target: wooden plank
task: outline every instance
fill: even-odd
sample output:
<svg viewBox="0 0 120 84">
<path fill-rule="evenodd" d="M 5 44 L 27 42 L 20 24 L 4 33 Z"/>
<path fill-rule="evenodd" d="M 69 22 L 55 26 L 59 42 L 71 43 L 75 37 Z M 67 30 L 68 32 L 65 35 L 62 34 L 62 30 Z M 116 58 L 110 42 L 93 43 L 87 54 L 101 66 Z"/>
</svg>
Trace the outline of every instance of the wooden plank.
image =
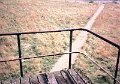
<svg viewBox="0 0 120 84">
<path fill-rule="evenodd" d="M 18 79 L 12 79 L 12 84 L 20 84 L 20 78 L 16 78 Z"/>
<path fill-rule="evenodd" d="M 47 84 L 47 82 L 45 82 L 43 74 L 39 74 L 41 75 L 38 75 L 38 79 L 40 84 Z"/>
<path fill-rule="evenodd" d="M 73 78 L 76 82 L 78 84 L 86 84 L 84 80 L 72 69 L 69 69 L 68 71 Z"/>
<path fill-rule="evenodd" d="M 4 82 L 0 84 L 87 84 L 86 81 L 84 81 L 82 76 L 73 69 L 68 69 L 70 70 L 64 70 L 51 73 L 46 74 L 45 72 L 45 74 L 41 74 L 37 76 L 35 76 L 35 75 L 30 77 L 29 79 L 29 77 L 25 77 L 18 79 L 13 79 L 10 81 L 11 80 L 7 80 Z"/>
<path fill-rule="evenodd" d="M 5 81 L 1 84 L 10 84 L 10 82 L 9 81 Z"/>
<path fill-rule="evenodd" d="M 67 83 L 64 78 L 61 74 L 60 72 L 54 72 L 54 75 L 58 83 L 59 84 L 67 84 Z"/>
<path fill-rule="evenodd" d="M 86 76 L 82 74 L 81 75 L 78 71 L 74 70 L 81 78 L 82 76 L 82 78 L 86 84 L 93 84 L 91 80 Z"/>
<path fill-rule="evenodd" d="M 48 83 L 49 84 L 58 84 L 56 79 L 55 78 L 54 74 L 53 73 L 49 73 L 48 75 L 47 73 Z"/>
<path fill-rule="evenodd" d="M 64 70 L 60 71 L 65 80 L 68 84 L 75 84 L 71 79 L 69 75 L 64 71 L 62 71 Z"/>
<path fill-rule="evenodd" d="M 21 83 L 22 84 L 30 84 L 29 78 L 27 77 L 22 77 L 21 79 L 20 77 Z"/>
<path fill-rule="evenodd" d="M 10 80 L 7 80 L 2 83 L 3 84 L 11 84 Z"/>
<path fill-rule="evenodd" d="M 33 75 L 35 76 L 31 76 L 30 79 L 30 84 L 40 84 L 38 79 L 37 76 Z"/>
</svg>

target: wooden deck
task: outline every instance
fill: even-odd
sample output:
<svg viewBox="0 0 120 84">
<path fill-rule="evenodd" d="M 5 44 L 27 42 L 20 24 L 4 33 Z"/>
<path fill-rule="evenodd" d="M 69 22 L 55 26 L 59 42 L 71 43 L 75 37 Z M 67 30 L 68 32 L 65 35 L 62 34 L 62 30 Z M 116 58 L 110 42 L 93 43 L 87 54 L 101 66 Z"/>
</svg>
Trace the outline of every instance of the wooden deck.
<svg viewBox="0 0 120 84">
<path fill-rule="evenodd" d="M 77 73 L 74 69 L 70 69 L 68 70 L 62 70 L 57 72 L 47 73 L 49 74 L 44 73 L 46 74 L 41 74 L 37 76 L 27 77 L 22 78 L 18 79 L 14 79 L 7 81 L 1 82 L 1 84 L 89 84 L 84 80 L 86 79 L 83 79 L 79 73 Z"/>
</svg>

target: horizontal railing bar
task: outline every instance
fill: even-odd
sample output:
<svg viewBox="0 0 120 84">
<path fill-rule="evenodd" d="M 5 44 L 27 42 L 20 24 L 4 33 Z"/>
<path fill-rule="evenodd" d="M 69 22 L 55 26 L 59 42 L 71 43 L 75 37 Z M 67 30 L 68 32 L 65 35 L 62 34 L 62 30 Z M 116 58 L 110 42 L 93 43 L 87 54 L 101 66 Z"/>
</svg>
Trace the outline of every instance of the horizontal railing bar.
<svg viewBox="0 0 120 84">
<path fill-rule="evenodd" d="M 57 32 L 70 31 L 77 31 L 75 30 L 85 31 L 97 37 L 110 44 L 113 45 L 113 46 L 118 48 L 119 50 L 120 46 L 120 45 L 117 44 L 99 35 L 87 29 L 79 28 L 74 29 L 72 28 L 67 28 L 69 29 L 55 30 L 46 31 L 34 32 L 26 32 L 12 33 L 6 33 L 0 34 L 0 36 L 16 35 L 19 35 L 17 36 L 24 34 L 22 35 L 27 34 L 31 34 L 44 33 L 50 33 Z M 20 60 L 24 59 L 25 60 L 33 58 L 37 58 L 48 57 L 56 56 L 57 57 L 60 55 L 68 54 L 77 53 L 81 53 L 79 52 L 69 52 L 67 53 L 61 53 L 49 55 L 42 55 L 35 57 L 37 56 L 33 57 L 29 57 L 19 58 L 7 60 L 1 60 L 0 62 L 4 62 L 13 61 Z M 118 82 L 119 84 L 120 82 L 120 81 L 116 80 L 118 79 L 109 74 L 106 70 L 96 63 L 96 61 L 92 60 L 90 57 L 85 55 L 87 57 L 96 65 L 106 73 L 112 78 Z"/>
<path fill-rule="evenodd" d="M 85 29 L 82 30 L 85 31 L 86 31 L 90 33 L 99 38 L 112 45 L 115 47 L 119 48 L 120 46 L 120 45 L 117 44 L 101 36 L 89 30 Z"/>
<path fill-rule="evenodd" d="M 18 35 L 27 34 L 31 34 L 44 33 L 48 33 L 57 32 L 70 31 L 76 31 L 77 30 L 86 31 L 94 35 L 99 38 L 112 45 L 115 47 L 119 48 L 120 46 L 120 45 L 117 44 L 99 35 L 87 29 L 79 28 L 74 28 L 76 29 L 70 28 L 67 29 L 57 30 L 44 31 L 36 32 L 27 32 L 13 33 L 6 33 L 0 34 L 0 36 L 13 35 Z"/>
<path fill-rule="evenodd" d="M 58 55 L 68 54 L 72 53 L 70 54 L 74 53 L 78 53 L 82 54 L 89 59 L 96 65 L 101 69 L 113 79 L 115 79 L 119 84 L 120 82 L 120 81 L 118 81 L 117 77 L 116 79 L 105 70 L 104 69 L 104 68 L 99 65 L 91 58 L 83 53 L 79 52 L 69 52 L 65 53 L 61 53 L 48 55 L 42 55 L 35 57 L 37 56 L 33 57 L 30 57 L 20 58 L 8 60 L 0 61 L 0 63 L 3 62 L 13 61 L 25 59 L 24 60 L 35 58 L 39 58 L 48 57 L 54 57 L 52 56 L 61 57 Z"/>
<path fill-rule="evenodd" d="M 103 70 L 101 71 L 103 71 L 107 74 L 113 79 L 117 81 L 119 84 L 120 82 L 117 78 L 115 78 L 110 74 L 102 67 L 97 63 L 95 62 L 97 61 L 95 61 L 89 56 L 83 53 L 79 53 L 82 54 L 86 57 L 92 61 L 90 62 L 92 62 L 96 65 L 101 69 Z"/>
<path fill-rule="evenodd" d="M 33 32 L 24 32 L 12 33 L 6 33 L 0 34 L 0 36 L 13 35 L 18 35 L 27 34 L 31 34 L 44 33 L 51 33 L 49 32 L 53 33 L 51 32 L 57 32 L 70 31 L 78 30 L 82 30 L 84 28 L 73 28 L 75 29 L 71 28 L 66 28 L 68 29 L 55 30 L 45 31 Z"/>
<path fill-rule="evenodd" d="M 13 61 L 20 60 L 24 59 L 24 60 L 28 59 L 37 58 L 49 57 L 53 57 L 54 56 L 58 57 L 58 55 L 61 55 L 73 53 L 81 53 L 79 52 L 69 52 L 65 53 L 61 53 L 48 55 L 43 55 L 31 57 L 18 58 L 14 59 L 6 60 L 1 60 L 0 63 L 3 62 Z"/>
</svg>

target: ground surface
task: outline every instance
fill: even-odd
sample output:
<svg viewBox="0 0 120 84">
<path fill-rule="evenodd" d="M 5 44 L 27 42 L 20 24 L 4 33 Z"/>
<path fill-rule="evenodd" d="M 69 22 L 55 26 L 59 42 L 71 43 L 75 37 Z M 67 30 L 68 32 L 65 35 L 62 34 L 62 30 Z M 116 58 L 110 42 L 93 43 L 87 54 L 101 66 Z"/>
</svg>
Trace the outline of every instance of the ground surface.
<svg viewBox="0 0 120 84">
<path fill-rule="evenodd" d="M 98 7 L 98 4 L 90 3 L 92 4 L 85 3 L 79 4 L 81 3 L 74 3 L 56 0 L 7 0 L 1 0 L 0 3 L 0 33 L 18 32 L 33 31 L 51 30 L 56 29 L 72 28 L 76 28 L 83 27 Z M 69 34 L 67 33 L 55 33 L 53 34 L 45 34 L 37 35 L 39 34 L 31 35 L 27 35 L 29 36 L 23 35 L 21 36 L 22 56 L 24 57 L 33 56 L 37 56 L 43 54 L 48 54 L 60 52 L 64 52 L 64 50 L 68 47 L 69 39 L 68 40 Z M 55 59 L 51 58 L 46 58 L 42 59 L 34 59 L 28 60 L 23 62 L 23 65 L 24 73 L 28 73 L 25 75 L 28 75 L 35 72 L 36 73 L 47 71 L 49 71 L 55 61 Z M 16 36 L 9 36 L 5 37 L 1 37 L 0 40 L 0 60 L 18 58 L 17 46 L 16 41 Z M 11 77 L 19 76 L 19 62 L 17 61 L 15 62 L 2 63 L 0 67 L 0 79 Z M 10 74 L 6 76 L 5 74 L 9 74 L 8 73 Z"/>
<path fill-rule="evenodd" d="M 56 0 L 4 0 L 0 0 L 0 33 L 14 32 L 33 31 L 38 31 L 47 30 L 67 28 L 78 28 L 85 25 L 89 19 L 93 14 L 98 7 L 98 4 L 92 3 L 91 4 L 85 3 L 79 4 L 81 3 L 73 2 L 65 2 L 65 0 L 60 0 L 62 1 Z M 37 56 L 43 54 L 48 54 L 58 52 L 64 52 L 64 51 L 68 46 L 69 39 L 67 38 L 69 37 L 68 33 L 62 33 L 56 34 L 56 32 L 53 36 L 53 34 L 45 34 L 39 35 L 37 34 L 33 36 L 29 35 L 28 38 L 26 35 L 21 37 L 22 54 L 23 57 L 32 56 Z M 120 28 L 119 30 L 120 24 L 120 4 L 112 4 L 112 3 L 106 5 L 105 9 L 98 19 L 97 19 L 95 24 L 92 30 L 97 33 L 101 35 L 118 44 L 120 44 Z M 113 74 L 113 73 L 115 69 L 115 62 L 117 54 L 117 49 L 94 37 L 90 35 L 89 35 L 88 39 L 84 47 L 83 48 L 83 52 L 87 52 L 87 54 L 91 56 L 108 71 L 108 72 Z M 99 83 L 106 84 L 111 84 L 112 81 L 109 77 L 90 62 L 84 58 L 81 54 L 77 61 L 76 59 L 77 65 L 76 63 L 77 68 L 81 68 L 85 74 L 87 72 L 88 77 L 92 79 L 95 84 L 101 84 Z M 50 69 L 56 60 L 53 60 L 53 58 L 45 58 L 43 59 L 34 59 L 23 62 L 24 72 L 28 75 L 32 73 L 36 72 L 38 73 L 43 71 L 41 70 L 48 71 Z M 18 58 L 18 53 L 16 49 L 17 47 L 16 41 L 16 37 L 14 36 L 12 37 L 1 37 L 0 40 L 0 60 Z M 19 66 L 18 62 L 11 62 L 9 63 L 1 64 L 0 69 L 0 79 L 7 78 L 11 76 L 13 77 L 18 76 L 19 72 Z M 7 66 L 4 65 L 7 64 Z"/>
<path fill-rule="evenodd" d="M 106 4 L 105 8 L 102 14 L 99 16 L 94 25 L 92 31 L 96 32 L 96 33 L 101 35 L 115 43 L 118 43 L 116 44 L 120 45 L 120 23 L 119 25 L 120 21 L 120 4 L 116 4 L 108 3 L 110 4 Z M 114 47 L 110 45 L 105 42 L 104 42 L 99 39 L 94 37 L 95 36 L 89 35 L 88 40 L 87 39 L 86 43 L 83 48 L 83 52 L 88 52 L 86 53 L 97 61 L 97 63 L 98 63 L 106 70 L 114 76 L 115 66 L 116 59 L 117 55 L 118 49 L 117 49 Z M 80 55 L 81 56 L 77 61 L 78 65 L 80 65 L 79 67 L 81 68 L 82 65 L 82 69 L 86 72 L 84 73 L 88 72 L 91 79 L 96 83 L 94 84 L 99 83 L 97 84 L 101 83 L 110 84 L 112 83 L 112 81 L 109 77 L 109 76 L 102 72 L 102 71 L 89 61 L 84 58 L 84 56 Z M 120 73 L 120 68 L 119 70 L 119 75 Z M 88 67 L 88 70 L 85 68 Z M 90 73 L 91 74 L 93 75 L 90 76 Z M 118 74 L 118 78 L 120 77 Z M 83 60 L 85 61 L 80 61 Z M 120 67 L 120 64 L 119 65 Z"/>
<path fill-rule="evenodd" d="M 72 41 L 72 52 L 79 52 L 82 47 L 83 47 L 85 42 L 86 42 L 88 34 L 88 32 L 86 32 L 80 31 L 80 32 L 76 37 L 74 41 Z M 69 64 L 69 54 L 65 54 L 61 56 L 57 61 L 53 67 L 52 66 L 51 72 L 58 71 L 59 71 L 65 68 L 68 68 Z M 84 27 L 84 29 L 91 30 L 92 27 L 97 17 L 99 17 L 99 16 L 103 10 L 105 5 L 103 4 L 101 4 L 92 17 L 91 16 L 89 20 Z M 78 53 L 74 54 L 76 53 L 72 54 L 71 61 L 72 64 L 74 64 L 76 59 L 78 55 Z M 69 46 L 68 49 L 64 52 L 69 52 Z"/>
</svg>

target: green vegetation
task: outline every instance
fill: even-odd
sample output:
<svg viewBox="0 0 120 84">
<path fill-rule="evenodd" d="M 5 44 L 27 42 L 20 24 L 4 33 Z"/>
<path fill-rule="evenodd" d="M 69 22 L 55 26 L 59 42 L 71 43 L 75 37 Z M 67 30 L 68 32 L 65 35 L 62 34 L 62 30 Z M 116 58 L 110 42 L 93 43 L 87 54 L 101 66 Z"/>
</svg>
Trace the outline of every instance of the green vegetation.
<svg viewBox="0 0 120 84">
<path fill-rule="evenodd" d="M 0 3 L 1 8 L 0 9 L 0 21 L 1 29 L 0 33 L 22 32 L 39 31 L 64 29 L 65 28 L 79 28 L 82 26 L 84 26 L 93 13 L 94 13 L 98 6 L 97 4 L 93 4 L 83 3 L 84 4 L 67 2 L 60 0 L 61 1 L 45 0 L 1 0 Z M 69 44 L 69 32 L 64 32 L 62 33 L 51 33 L 43 34 L 25 35 L 21 35 L 21 41 L 22 57 L 27 57 L 38 56 L 42 55 L 58 53 L 63 52 L 68 48 Z M 44 58 L 34 59 L 22 60 L 24 73 L 26 77 L 27 76 L 34 74 L 38 74 L 44 72 L 48 72 L 52 67 L 58 58 L 59 57 L 46 57 Z M 0 37 L 0 60 L 18 58 L 17 41 L 17 37 L 15 36 L 6 36 L 4 37 Z M 1 63 L 0 70 L 0 80 L 12 77 L 16 77 L 20 76 L 19 71 L 19 61 L 14 61 L 16 62 L 8 62 L 7 65 L 5 63 Z M 79 34 L 79 32 L 75 32 L 74 34 L 74 38 L 73 39 Z"/>
<path fill-rule="evenodd" d="M 117 55 L 118 53 L 118 49 L 103 41 L 97 38 L 92 35 L 89 35 L 87 40 L 84 46 L 82 52 L 84 52 L 86 53 L 92 58 L 100 65 L 110 74 L 113 76 L 114 76 L 115 67 Z M 107 3 L 103 11 L 98 18 L 97 18 L 93 27 L 92 30 L 93 31 L 110 40 L 115 43 L 120 44 L 120 31 L 119 26 L 120 28 L 119 22 L 120 18 L 117 17 L 119 17 L 120 9 L 120 5 L 118 4 L 109 3 L 108 5 Z M 80 54 L 80 55 L 77 60 L 76 65 L 76 67 L 81 69 L 92 81 L 93 83 L 98 84 L 112 84 L 113 82 L 113 80 L 99 68 L 87 59 L 87 58 Z M 118 79 L 120 79 L 120 75 L 119 77 L 120 71 L 120 67 L 119 68 L 118 75 Z M 118 65 L 120 66 L 120 64 Z"/>
<path fill-rule="evenodd" d="M 78 3 L 64 2 L 64 0 L 60 0 L 55 1 L 51 0 L 1 0 L 0 3 L 0 21 L 1 29 L 0 33 L 22 32 L 39 31 L 63 29 L 67 27 L 68 28 L 79 28 L 84 26 L 95 11 L 98 8 L 99 4 L 92 3 Z M 69 44 L 69 32 L 65 32 L 61 33 L 54 33 L 27 35 L 21 35 L 21 41 L 22 57 L 27 57 L 38 56 L 42 55 L 58 53 L 63 52 L 68 48 Z M 113 75 L 114 74 L 116 57 L 117 55 L 116 49 L 90 35 L 89 35 L 88 39 L 85 44 L 83 48 L 83 52 L 84 51 L 90 56 L 95 59 L 97 63 L 103 66 L 109 73 Z M 112 40 L 119 39 L 119 27 L 119 12 L 115 12 L 120 10 L 120 6 L 117 4 L 115 5 L 113 4 L 108 5 L 103 13 L 107 14 L 99 17 L 101 18 L 100 19 L 96 21 L 96 22 L 94 29 L 92 30 L 103 35 L 111 38 Z M 81 72 L 82 71 L 93 83 L 98 84 L 111 84 L 112 81 L 111 78 L 100 69 L 82 55 L 80 54 L 78 57 L 74 66 Z M 29 76 L 33 74 L 37 74 L 47 72 L 49 72 L 52 67 L 59 57 L 47 57 L 43 58 L 23 60 L 23 68 L 25 76 Z M 0 60 L 4 60 L 18 58 L 17 41 L 17 37 L 15 36 L 7 36 L 3 37 L 0 37 Z M 20 76 L 19 71 L 19 61 L 17 61 L 13 62 L 1 63 L 0 70 L 0 80 L 5 80 L 11 77 L 15 78 Z M 75 40 L 76 36 L 81 32 L 74 32 L 73 40 Z M 119 41 L 115 42 L 119 44 Z M 120 77 L 120 73 L 119 73 L 118 77 Z M 109 10 L 109 14 L 106 13 L 108 13 Z M 108 10 L 107 12 L 105 11 Z M 101 20 L 104 19 L 106 20 Z M 116 27 L 117 24 L 117 29 Z M 100 28 L 102 29 L 97 29 Z M 120 72 L 120 68 L 119 71 Z"/>
<path fill-rule="evenodd" d="M 0 33 L 22 32 L 37 31 L 50 30 L 54 30 L 68 28 L 79 28 L 84 26 L 93 14 L 99 5 L 92 2 L 88 3 L 77 3 L 65 2 L 62 0 L 52 1 L 54 0 L 1 0 L 0 3 Z M 21 39 L 22 57 L 28 57 L 44 55 L 49 54 L 53 54 L 63 52 L 68 48 L 69 44 L 69 32 L 64 32 L 62 33 L 51 33 L 43 34 L 25 35 L 21 35 Z M 87 53 L 90 56 L 107 71 L 111 74 L 114 75 L 115 68 L 115 63 L 117 54 L 116 49 L 104 42 L 98 39 L 91 35 L 89 35 L 88 39 L 85 44 L 82 51 Z M 104 15 L 99 18 L 96 22 L 95 24 L 95 28 L 93 28 L 93 31 L 97 32 L 105 36 L 110 36 L 113 40 L 115 39 L 119 39 L 119 29 L 116 29 L 117 27 L 119 28 L 119 20 L 115 17 L 119 17 L 120 12 L 119 11 L 120 8 L 118 4 L 115 5 L 113 4 L 108 5 L 103 13 Z M 88 77 L 93 83 L 98 84 L 110 84 L 113 82 L 112 79 L 99 68 L 91 62 L 81 54 L 78 57 L 74 66 L 76 68 L 82 73 Z M 23 66 L 24 75 L 29 76 L 33 74 L 37 74 L 47 72 L 49 72 L 52 67 L 59 57 L 49 57 L 34 59 L 22 60 Z M 0 60 L 4 60 L 18 58 L 17 42 L 16 38 L 18 37 L 14 36 L 6 36 L 4 37 L 0 37 Z M 0 70 L 0 80 L 5 80 L 9 78 L 15 78 L 20 76 L 19 65 L 19 61 L 17 61 L 13 62 L 1 63 Z M 74 32 L 73 40 L 75 40 L 76 36 L 81 32 Z M 118 77 L 120 77 L 120 73 L 118 73 Z M 119 41 L 115 42 L 119 44 Z M 98 29 L 98 28 L 102 28 L 103 29 Z"/>
<path fill-rule="evenodd" d="M 118 50 L 116 50 L 118 49 L 105 42 L 97 38 L 92 35 L 89 35 L 87 40 L 81 52 L 85 53 L 86 54 L 96 61 L 96 63 L 97 63 L 102 67 L 110 74 L 113 76 L 114 76 L 115 70 L 116 59 Z M 91 62 L 89 58 L 85 57 L 85 55 L 80 54 L 77 59 L 76 61 L 75 68 L 79 69 L 77 70 L 82 70 L 82 72 L 93 82 L 91 83 L 98 84 L 111 84 L 113 83 L 113 79 L 107 74 L 98 67 L 93 63 Z M 118 73 L 119 75 L 120 74 L 120 70 L 119 69 Z M 107 46 L 105 47 L 103 49 L 103 46 Z M 119 76 L 118 74 L 118 79 L 119 77 Z"/>
</svg>

